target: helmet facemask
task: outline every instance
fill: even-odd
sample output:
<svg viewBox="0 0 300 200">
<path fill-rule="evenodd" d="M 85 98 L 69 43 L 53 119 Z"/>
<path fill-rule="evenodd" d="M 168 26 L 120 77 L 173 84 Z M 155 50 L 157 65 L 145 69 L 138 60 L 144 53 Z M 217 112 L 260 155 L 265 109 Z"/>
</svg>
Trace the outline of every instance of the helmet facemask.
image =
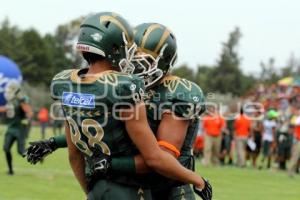
<svg viewBox="0 0 300 200">
<path fill-rule="evenodd" d="M 122 72 L 130 74 L 133 74 L 135 67 L 131 62 L 132 61 L 136 51 L 137 47 L 137 46 L 134 42 L 131 44 L 127 41 L 124 31 L 123 33 L 123 39 L 125 46 L 125 58 L 121 59 L 119 63 L 119 67 L 121 71 Z"/>
<path fill-rule="evenodd" d="M 144 80 L 145 87 L 148 88 L 152 86 L 160 80 L 164 75 L 163 71 L 160 69 L 158 67 L 159 62 L 163 55 L 164 51 L 166 48 L 168 44 L 165 44 L 160 51 L 159 55 L 155 58 L 151 54 L 141 53 L 136 53 L 131 62 L 134 67 L 135 65 L 135 69 L 133 73 L 138 76 Z"/>
<path fill-rule="evenodd" d="M 18 93 L 20 92 L 20 85 L 17 83 L 13 81 L 9 82 L 11 83 L 8 83 L 6 87 L 5 86 L 4 96 L 6 100 L 6 101 L 10 101 L 16 98 Z"/>
</svg>

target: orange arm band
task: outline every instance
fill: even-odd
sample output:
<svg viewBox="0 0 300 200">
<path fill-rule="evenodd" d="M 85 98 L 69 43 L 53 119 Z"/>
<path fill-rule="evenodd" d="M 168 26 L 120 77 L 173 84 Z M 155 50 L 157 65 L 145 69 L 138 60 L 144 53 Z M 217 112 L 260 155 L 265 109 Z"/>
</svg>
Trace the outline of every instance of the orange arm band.
<svg viewBox="0 0 300 200">
<path fill-rule="evenodd" d="M 176 158 L 178 158 L 180 155 L 180 151 L 173 145 L 165 141 L 158 141 L 159 146 L 165 147 L 167 149 L 175 153 Z"/>
</svg>

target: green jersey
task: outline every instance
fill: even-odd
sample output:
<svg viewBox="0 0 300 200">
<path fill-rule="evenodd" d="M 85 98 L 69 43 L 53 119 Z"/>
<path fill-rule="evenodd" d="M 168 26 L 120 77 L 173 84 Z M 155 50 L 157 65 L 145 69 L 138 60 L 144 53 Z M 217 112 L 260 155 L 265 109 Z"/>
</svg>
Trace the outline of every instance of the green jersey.
<svg viewBox="0 0 300 200">
<path fill-rule="evenodd" d="M 200 116 L 205 110 L 205 99 L 202 91 L 200 87 L 194 83 L 185 79 L 180 78 L 176 76 L 169 75 L 164 78 L 160 83 L 160 84 L 152 88 L 148 91 L 146 96 L 147 114 L 148 120 L 153 132 L 156 133 L 160 123 L 163 113 L 168 112 L 172 112 L 177 116 L 184 119 L 188 119 L 190 124 L 189 125 L 184 142 L 181 149 L 181 154 L 178 159 L 181 164 L 187 168 L 192 168 L 191 164 L 192 154 L 192 148 L 197 132 L 198 125 Z M 156 175 L 151 175 L 150 182 L 153 182 L 154 188 L 160 190 L 169 186 L 174 183 L 171 181 L 163 177 Z M 153 178 L 155 176 L 158 178 Z"/>
<path fill-rule="evenodd" d="M 17 95 L 19 96 L 15 98 L 6 104 L 6 108 L 7 108 L 6 114 L 8 125 L 8 127 L 7 132 L 10 133 L 16 132 L 18 133 L 21 131 L 18 131 L 24 129 L 24 126 L 28 125 L 28 121 L 26 117 L 26 113 L 23 110 L 21 104 L 24 103 L 29 103 L 29 99 L 27 96 L 23 95 Z"/>
<path fill-rule="evenodd" d="M 138 77 L 114 71 L 107 71 L 91 76 L 85 75 L 88 69 L 82 69 L 80 70 L 66 70 L 56 75 L 53 79 L 51 88 L 53 98 L 61 101 L 64 113 L 70 127 L 71 139 L 75 146 L 88 157 L 92 155 L 91 147 L 98 145 L 104 153 L 113 156 L 120 156 L 133 155 L 135 148 L 128 136 L 124 122 L 119 119 L 119 109 L 137 104 L 141 99 L 141 95 L 143 92 L 143 83 Z"/>
<path fill-rule="evenodd" d="M 151 127 L 154 133 L 156 133 L 160 123 L 163 113 L 168 112 L 172 112 L 178 117 L 190 120 L 190 124 L 187 132 L 185 140 L 181 149 L 181 155 L 191 155 L 191 150 L 195 137 L 197 126 L 199 122 L 199 116 L 203 113 L 205 109 L 204 100 L 204 96 L 202 91 L 200 87 L 194 83 L 184 79 L 174 76 L 169 75 L 162 80 L 160 84 L 151 89 L 147 93 L 146 99 L 147 107 L 147 116 Z"/>
</svg>

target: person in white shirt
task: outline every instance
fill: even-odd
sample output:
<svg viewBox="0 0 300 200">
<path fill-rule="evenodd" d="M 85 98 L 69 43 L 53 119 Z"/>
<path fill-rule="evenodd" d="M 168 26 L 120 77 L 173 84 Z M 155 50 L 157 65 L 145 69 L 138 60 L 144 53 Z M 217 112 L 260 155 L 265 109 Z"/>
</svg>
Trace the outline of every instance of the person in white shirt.
<svg viewBox="0 0 300 200">
<path fill-rule="evenodd" d="M 262 166 L 261 164 L 260 169 L 262 168 L 264 164 L 266 159 L 267 159 L 267 168 L 270 168 L 271 166 L 271 160 L 273 148 L 274 150 L 276 146 L 275 133 L 276 135 L 276 125 L 277 127 L 276 121 L 278 114 L 275 110 L 271 110 L 267 112 L 267 117 L 263 122 L 263 138 L 262 136 L 263 144 L 263 151 Z"/>
</svg>

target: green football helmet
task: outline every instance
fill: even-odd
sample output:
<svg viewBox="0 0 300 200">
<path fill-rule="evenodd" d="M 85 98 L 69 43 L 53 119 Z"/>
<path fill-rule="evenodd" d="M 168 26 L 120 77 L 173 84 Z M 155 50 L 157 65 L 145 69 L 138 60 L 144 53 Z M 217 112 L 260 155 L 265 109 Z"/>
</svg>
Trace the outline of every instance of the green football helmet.
<svg viewBox="0 0 300 200">
<path fill-rule="evenodd" d="M 168 28 L 163 25 L 156 23 L 144 23 L 137 26 L 134 30 L 134 40 L 137 46 L 137 52 L 131 61 L 131 63 L 134 68 L 134 73 L 144 79 L 145 83 L 145 87 L 150 87 L 161 79 L 165 75 L 167 74 L 174 65 L 177 59 L 177 48 L 176 39 L 174 35 Z"/>
<path fill-rule="evenodd" d="M 135 50 L 135 46 L 133 40 L 133 32 L 131 27 L 127 21 L 119 15 L 111 12 L 102 12 L 100 13 L 94 14 L 87 17 L 83 22 L 80 27 L 80 31 L 76 49 L 82 52 L 88 52 L 96 54 L 104 57 L 115 67 L 120 67 L 120 63 L 126 64 L 123 63 L 128 63 L 127 60 L 132 55 Z"/>
<path fill-rule="evenodd" d="M 8 102 L 16 98 L 19 93 L 21 89 L 21 84 L 16 81 L 12 81 L 8 82 L 5 88 L 4 95 L 5 98 L 7 102 Z"/>
</svg>

